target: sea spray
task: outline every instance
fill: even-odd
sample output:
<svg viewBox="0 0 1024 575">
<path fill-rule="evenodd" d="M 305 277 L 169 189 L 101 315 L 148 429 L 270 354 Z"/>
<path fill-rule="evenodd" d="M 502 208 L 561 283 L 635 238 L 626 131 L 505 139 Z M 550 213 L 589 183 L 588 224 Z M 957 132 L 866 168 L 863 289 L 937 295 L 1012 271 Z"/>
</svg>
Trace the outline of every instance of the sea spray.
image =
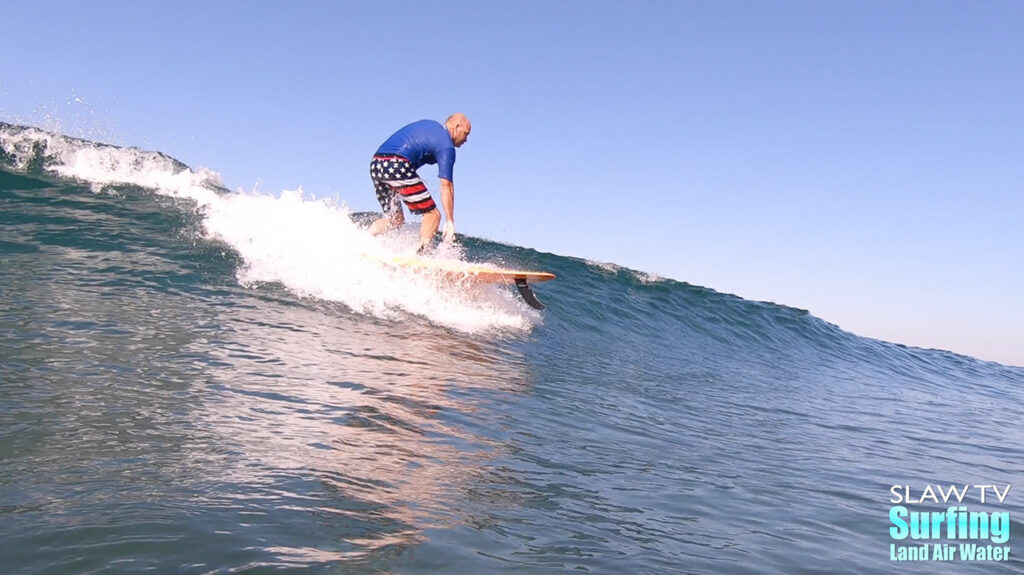
<svg viewBox="0 0 1024 575">
<path fill-rule="evenodd" d="M 283 191 L 278 195 L 227 191 L 217 173 L 205 168 L 193 169 L 164 154 L 85 141 L 32 128 L 0 123 L 0 148 L 4 167 L 17 172 L 43 172 L 87 184 L 97 193 L 124 186 L 136 186 L 159 194 L 195 202 L 206 240 L 225 242 L 245 261 L 236 274 L 240 283 L 250 287 L 277 282 L 301 296 L 341 303 L 355 311 L 390 320 L 411 315 L 464 332 L 477 333 L 496 329 L 531 330 L 542 317 L 528 308 L 501 285 L 451 285 L 429 275 L 380 264 L 387 256 L 407 255 L 416 247 L 409 226 L 387 237 L 375 238 L 353 220 L 347 205 L 327 199 L 310 199 L 300 189 Z M 460 258 L 457 251 L 440 250 L 441 257 Z"/>
</svg>

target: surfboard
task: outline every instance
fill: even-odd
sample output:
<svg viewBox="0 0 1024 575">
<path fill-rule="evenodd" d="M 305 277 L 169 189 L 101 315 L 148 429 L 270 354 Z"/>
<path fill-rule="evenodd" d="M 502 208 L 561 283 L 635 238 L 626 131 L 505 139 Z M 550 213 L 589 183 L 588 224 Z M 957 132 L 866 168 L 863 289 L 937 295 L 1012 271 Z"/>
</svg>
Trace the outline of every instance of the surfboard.
<svg viewBox="0 0 1024 575">
<path fill-rule="evenodd" d="M 548 272 L 500 268 L 492 265 L 451 260 L 434 259 L 418 256 L 392 256 L 385 258 L 374 258 L 387 264 L 434 275 L 444 281 L 514 284 L 526 303 L 535 309 L 542 310 L 547 307 L 538 300 L 530 284 L 555 279 L 555 275 Z"/>
</svg>

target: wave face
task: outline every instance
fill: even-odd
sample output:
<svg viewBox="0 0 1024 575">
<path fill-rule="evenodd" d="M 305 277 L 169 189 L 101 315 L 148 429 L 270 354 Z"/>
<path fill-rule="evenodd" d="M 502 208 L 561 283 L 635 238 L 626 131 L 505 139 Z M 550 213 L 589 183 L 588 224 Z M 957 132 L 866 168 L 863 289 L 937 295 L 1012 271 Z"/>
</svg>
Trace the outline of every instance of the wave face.
<svg viewBox="0 0 1024 575">
<path fill-rule="evenodd" d="M 166 155 L 69 138 L 32 128 L 0 123 L 0 556 L 6 573 L 160 572 L 561 573 L 565 571 L 651 573 L 858 573 L 891 571 L 889 519 L 891 485 L 1012 484 L 1024 474 L 1022 369 L 858 337 L 800 310 L 741 298 L 615 266 L 467 237 L 442 257 L 553 271 L 559 278 L 535 288 L 549 309 L 536 313 L 505 286 L 452 286 L 378 264 L 380 257 L 405 253 L 417 242 L 414 226 L 385 239 L 371 237 L 344 205 L 306 197 L 299 191 L 262 195 L 229 192 L 213 171 L 190 168 Z M 1020 572 L 1023 563 L 1012 554 L 1007 562 L 930 562 L 923 572 Z M 1010 547 L 1020 549 L 1021 496 L 1013 490 L 1003 504 L 983 509 L 1011 512 Z"/>
</svg>

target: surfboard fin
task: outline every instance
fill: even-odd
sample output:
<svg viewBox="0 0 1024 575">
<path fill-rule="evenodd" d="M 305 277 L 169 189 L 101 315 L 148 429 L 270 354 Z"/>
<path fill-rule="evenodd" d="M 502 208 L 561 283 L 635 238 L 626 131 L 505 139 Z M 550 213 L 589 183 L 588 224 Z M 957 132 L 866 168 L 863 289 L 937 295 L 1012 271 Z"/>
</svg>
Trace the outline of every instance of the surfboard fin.
<svg viewBox="0 0 1024 575">
<path fill-rule="evenodd" d="M 532 289 L 528 284 L 526 278 L 516 278 L 515 281 L 516 287 L 526 303 L 537 310 L 543 310 L 546 306 L 539 301 Z"/>
</svg>

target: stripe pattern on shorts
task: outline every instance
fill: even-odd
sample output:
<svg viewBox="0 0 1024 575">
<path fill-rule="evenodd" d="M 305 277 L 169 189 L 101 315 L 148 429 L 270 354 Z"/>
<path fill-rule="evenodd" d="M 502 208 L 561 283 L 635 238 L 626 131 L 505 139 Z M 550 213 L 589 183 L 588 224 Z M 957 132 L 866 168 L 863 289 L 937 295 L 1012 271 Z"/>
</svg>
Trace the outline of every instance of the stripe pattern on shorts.
<svg viewBox="0 0 1024 575">
<path fill-rule="evenodd" d="M 399 197 L 413 214 L 420 214 L 428 212 L 437 208 L 424 182 L 420 179 L 412 165 L 404 157 L 393 155 L 374 155 L 370 165 L 370 175 L 375 187 L 378 200 L 386 214 L 393 215 L 400 208 L 398 203 Z"/>
</svg>

